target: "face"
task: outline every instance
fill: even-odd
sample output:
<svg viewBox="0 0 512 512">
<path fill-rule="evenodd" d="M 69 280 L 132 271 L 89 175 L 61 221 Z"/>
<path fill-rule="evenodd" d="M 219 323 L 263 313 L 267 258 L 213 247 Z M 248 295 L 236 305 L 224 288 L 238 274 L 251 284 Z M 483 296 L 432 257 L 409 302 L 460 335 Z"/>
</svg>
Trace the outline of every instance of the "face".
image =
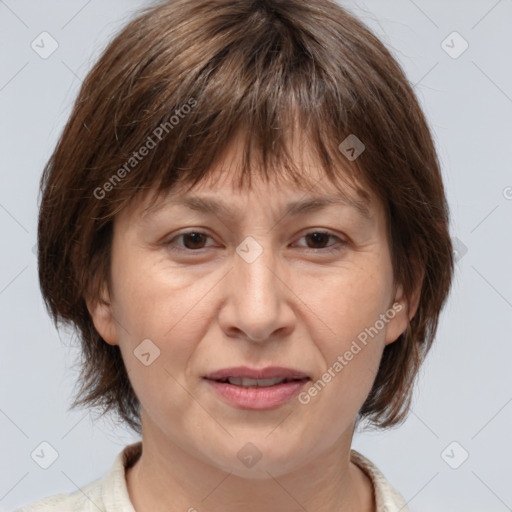
<svg viewBox="0 0 512 512">
<path fill-rule="evenodd" d="M 350 442 L 355 418 L 372 387 L 385 345 L 396 340 L 408 324 L 400 286 L 395 288 L 383 206 L 373 198 L 366 216 L 354 206 L 340 202 L 288 211 L 290 203 L 304 203 L 319 197 L 340 197 L 312 161 L 302 165 L 313 188 L 306 191 L 253 178 L 252 189 L 234 190 L 232 170 L 238 154 L 235 146 L 215 171 L 216 182 L 203 182 L 187 193 L 174 191 L 145 216 L 141 214 L 149 202 L 135 202 L 115 219 L 112 252 L 110 305 L 91 308 L 94 324 L 106 342 L 119 345 L 133 387 L 141 404 L 143 433 L 203 462 L 238 475 L 255 478 L 284 474 L 335 450 L 342 443 Z M 255 467 L 243 462 L 252 456 L 262 457 Z M 205 208 L 214 202 L 223 207 L 213 212 Z"/>
</svg>

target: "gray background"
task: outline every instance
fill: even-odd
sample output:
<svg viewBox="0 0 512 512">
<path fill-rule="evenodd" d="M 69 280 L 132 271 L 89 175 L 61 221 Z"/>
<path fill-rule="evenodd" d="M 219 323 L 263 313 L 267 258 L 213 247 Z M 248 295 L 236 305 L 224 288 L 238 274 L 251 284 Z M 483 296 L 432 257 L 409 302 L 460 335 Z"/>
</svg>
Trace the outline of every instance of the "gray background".
<svg viewBox="0 0 512 512">
<path fill-rule="evenodd" d="M 451 228 L 459 258 L 452 292 L 442 316 L 436 343 L 420 375 L 410 416 L 402 427 L 383 432 L 357 433 L 353 447 L 372 459 L 407 500 L 412 511 L 512 511 L 512 405 L 510 328 L 512 315 L 512 272 L 510 263 L 512 223 L 512 180 L 510 150 L 512 142 L 511 0 L 445 1 L 408 0 L 374 1 L 344 3 L 372 27 L 399 59 L 415 87 L 436 136 L 452 215 Z M 125 444 L 136 440 L 130 432 L 108 420 L 94 421 L 88 411 L 67 411 L 78 369 L 74 365 L 78 353 L 71 335 L 54 329 L 44 309 L 38 286 L 35 252 L 39 177 L 67 117 L 81 81 L 111 36 L 123 25 L 137 8 L 148 4 L 142 0 L 70 1 L 0 0 L 0 159 L 0 229 L 2 245 L 0 256 L 0 315 L 2 334 L 0 365 L 0 510 L 9 510 L 45 495 L 74 490 L 103 475 Z M 45 440 L 58 451 L 58 459 L 47 469 L 40 468 L 30 455 Z M 58 49 L 44 60 L 30 46 L 44 30 L 58 42 Z M 52 41 L 45 39 L 46 51 Z M 466 43 L 470 46 L 459 56 Z"/>
</svg>

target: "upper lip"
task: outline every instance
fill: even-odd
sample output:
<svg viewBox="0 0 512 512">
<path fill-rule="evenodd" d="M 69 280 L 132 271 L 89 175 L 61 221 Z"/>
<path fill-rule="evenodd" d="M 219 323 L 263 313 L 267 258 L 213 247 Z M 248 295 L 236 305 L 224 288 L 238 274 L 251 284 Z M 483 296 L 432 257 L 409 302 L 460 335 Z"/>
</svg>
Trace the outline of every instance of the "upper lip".
<svg viewBox="0 0 512 512">
<path fill-rule="evenodd" d="M 296 369 L 281 367 L 269 367 L 258 369 L 243 366 L 235 367 L 227 368 L 212 372 L 206 375 L 205 378 L 212 380 L 222 380 L 232 377 L 256 379 L 270 379 L 274 378 L 295 379 L 301 379 L 310 378 L 306 374 Z"/>
</svg>

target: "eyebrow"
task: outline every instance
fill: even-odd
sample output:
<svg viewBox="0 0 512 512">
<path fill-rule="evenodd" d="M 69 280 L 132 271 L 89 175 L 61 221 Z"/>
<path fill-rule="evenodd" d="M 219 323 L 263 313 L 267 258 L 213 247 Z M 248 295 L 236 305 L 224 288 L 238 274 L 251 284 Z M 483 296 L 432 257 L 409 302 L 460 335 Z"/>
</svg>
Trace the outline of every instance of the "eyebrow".
<svg viewBox="0 0 512 512">
<path fill-rule="evenodd" d="M 366 202 L 360 201 L 350 197 L 332 196 L 317 196 L 302 200 L 292 201 L 285 206 L 283 213 L 283 217 L 287 215 L 296 216 L 308 212 L 316 211 L 332 205 L 337 205 L 350 207 L 356 211 L 361 217 L 367 220 L 371 220 L 371 212 Z M 228 218 L 232 219 L 237 217 L 237 211 L 232 209 L 227 203 L 206 197 L 192 196 L 184 196 L 172 200 L 166 201 L 159 205 L 151 205 L 144 210 L 142 214 L 143 219 L 169 206 L 184 206 L 190 209 L 204 213 L 214 214 L 219 217 Z"/>
</svg>

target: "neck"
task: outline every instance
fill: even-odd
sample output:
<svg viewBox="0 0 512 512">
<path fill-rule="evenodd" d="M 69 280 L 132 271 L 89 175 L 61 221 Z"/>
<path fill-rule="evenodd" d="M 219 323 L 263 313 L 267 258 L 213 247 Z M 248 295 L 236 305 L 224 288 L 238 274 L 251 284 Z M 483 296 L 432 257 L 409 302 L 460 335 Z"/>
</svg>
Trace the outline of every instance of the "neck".
<svg viewBox="0 0 512 512">
<path fill-rule="evenodd" d="M 340 437 L 339 442 L 332 449 L 301 467 L 276 477 L 267 472 L 268 478 L 253 479 L 240 477 L 200 460 L 171 442 L 168 438 L 151 435 L 143 430 L 143 452 L 140 458 L 127 472 L 126 476 L 129 495 L 136 512 L 204 512 L 222 512 L 241 507 L 246 512 L 301 512 L 305 510 L 319 512 L 376 512 L 372 484 L 369 478 L 360 468 L 350 461 L 350 450 L 352 431 Z"/>
</svg>

